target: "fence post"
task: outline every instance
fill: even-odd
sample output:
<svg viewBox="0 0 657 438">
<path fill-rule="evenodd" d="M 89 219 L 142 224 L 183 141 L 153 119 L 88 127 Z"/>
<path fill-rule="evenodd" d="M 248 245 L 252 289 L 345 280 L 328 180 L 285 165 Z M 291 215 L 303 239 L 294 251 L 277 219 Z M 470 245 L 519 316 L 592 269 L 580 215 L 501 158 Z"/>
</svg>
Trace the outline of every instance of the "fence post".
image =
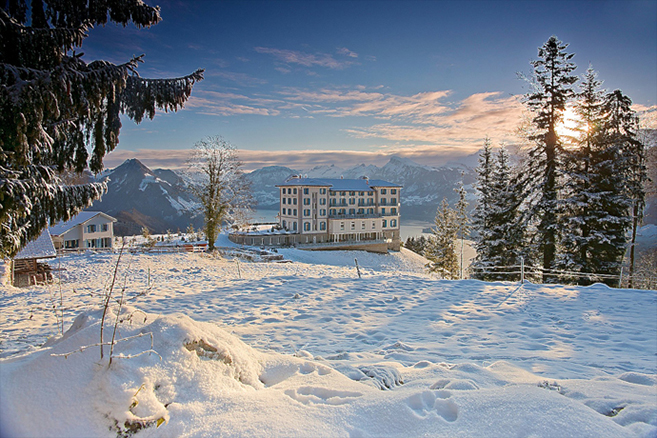
<svg viewBox="0 0 657 438">
<path fill-rule="evenodd" d="M 521 268 L 521 284 L 524 284 L 524 269 L 525 271 L 524 264 L 524 257 L 522 256 L 520 256 Z"/>
<path fill-rule="evenodd" d="M 239 258 L 236 258 L 236 261 L 238 273 L 238 278 L 241 279 L 241 273 L 239 263 Z"/>
<path fill-rule="evenodd" d="M 618 286 L 618 288 L 620 288 L 622 287 L 623 275 L 623 268 L 621 265 L 619 281 Z"/>
<path fill-rule="evenodd" d="M 355 257 L 354 261 L 355 259 L 356 270 L 357 268 L 358 277 L 361 278 L 361 274 L 358 263 L 357 259 Z"/>
</svg>

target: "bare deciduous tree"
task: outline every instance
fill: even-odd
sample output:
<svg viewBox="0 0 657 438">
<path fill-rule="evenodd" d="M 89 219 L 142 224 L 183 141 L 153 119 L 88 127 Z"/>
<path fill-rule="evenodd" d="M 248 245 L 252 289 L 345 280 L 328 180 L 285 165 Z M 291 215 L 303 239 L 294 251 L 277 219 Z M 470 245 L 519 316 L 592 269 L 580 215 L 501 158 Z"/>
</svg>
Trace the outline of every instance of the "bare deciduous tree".
<svg viewBox="0 0 657 438">
<path fill-rule="evenodd" d="M 208 250 L 213 250 L 217 235 L 223 223 L 243 223 L 249 215 L 255 202 L 251 194 L 249 182 L 245 179 L 241 163 L 238 158 L 235 147 L 221 137 L 215 136 L 201 140 L 195 144 L 191 157 L 187 163 L 188 188 L 199 198 L 205 221 L 205 230 L 208 241 Z"/>
</svg>

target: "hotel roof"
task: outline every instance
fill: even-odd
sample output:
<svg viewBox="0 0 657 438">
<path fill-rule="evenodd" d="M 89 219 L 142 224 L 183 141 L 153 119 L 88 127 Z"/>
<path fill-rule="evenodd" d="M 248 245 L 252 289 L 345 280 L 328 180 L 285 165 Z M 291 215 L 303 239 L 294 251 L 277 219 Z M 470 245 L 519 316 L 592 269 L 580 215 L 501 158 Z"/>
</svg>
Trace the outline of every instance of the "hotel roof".
<svg viewBox="0 0 657 438">
<path fill-rule="evenodd" d="M 326 187 L 336 191 L 372 191 L 374 187 L 385 187 L 400 188 L 404 186 L 396 184 L 381 180 L 375 180 L 362 178 L 360 179 L 348 179 L 308 178 L 291 177 L 283 183 L 275 186 L 278 187 L 294 187 L 305 186 Z"/>
</svg>

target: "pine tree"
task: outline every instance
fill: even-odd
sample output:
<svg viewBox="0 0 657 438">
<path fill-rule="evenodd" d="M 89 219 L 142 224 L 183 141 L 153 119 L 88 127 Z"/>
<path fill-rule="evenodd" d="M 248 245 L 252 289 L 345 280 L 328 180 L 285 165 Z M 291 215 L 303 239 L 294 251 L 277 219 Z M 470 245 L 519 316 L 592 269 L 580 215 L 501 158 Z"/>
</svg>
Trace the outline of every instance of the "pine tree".
<svg viewBox="0 0 657 438">
<path fill-rule="evenodd" d="M 596 172 L 601 171 L 600 160 L 603 155 L 604 117 L 603 108 L 605 91 L 600 88 L 602 84 L 597 78 L 596 73 L 590 66 L 584 77 L 573 109 L 577 115 L 575 131 L 579 137 L 574 139 L 574 147 L 564 153 L 564 166 L 567 176 L 562 203 L 562 219 L 561 252 L 558 263 L 562 270 L 578 272 L 594 272 L 591 257 L 599 257 L 591 252 L 591 244 L 601 235 L 595 229 L 605 214 L 598 202 L 600 194 L 598 190 L 605 190 L 600 186 L 596 186 L 597 181 Z"/>
<path fill-rule="evenodd" d="M 466 192 L 464 188 L 462 179 L 460 180 L 458 189 L 455 189 L 459 196 L 455 209 L 455 216 L 457 231 L 456 237 L 460 241 L 459 258 L 459 278 L 464 279 L 464 242 L 466 237 L 469 237 L 471 228 L 470 224 L 470 220 L 467 213 L 467 208 L 468 204 L 466 198 Z"/>
<path fill-rule="evenodd" d="M 473 277 L 478 279 L 487 280 L 486 272 L 491 265 L 490 241 L 491 207 L 493 202 L 492 185 L 492 177 L 494 170 L 490 139 L 486 137 L 483 150 L 480 153 L 478 161 L 480 165 L 475 169 L 476 175 L 476 179 L 475 188 L 478 193 L 477 202 L 474 212 L 473 228 L 475 232 L 476 238 L 475 246 L 476 250 L 476 256 L 473 262 Z"/>
<path fill-rule="evenodd" d="M 87 63 L 76 52 L 92 27 L 110 22 L 126 25 L 131 22 L 138 27 L 148 27 L 161 21 L 159 8 L 145 5 L 141 0 L 117 1 L 92 0 L 81 2 L 46 0 L 32 0 L 28 6 L 26 0 L 9 0 L 0 12 L 0 257 L 12 256 L 29 241 L 37 237 L 48 224 L 68 219 L 100 197 L 106 188 L 101 182 L 67 186 L 58 176 L 58 172 L 90 170 L 96 174 L 103 169 L 103 157 L 116 147 L 121 126 L 120 115 L 125 114 L 139 124 L 145 116 L 153 118 L 156 110 L 175 111 L 182 107 L 190 95 L 193 84 L 203 78 L 203 69 L 185 77 L 173 79 L 143 79 L 137 75 L 137 66 L 143 55 L 119 65 L 100 60 Z"/>
<path fill-rule="evenodd" d="M 565 52 L 568 46 L 553 36 L 538 50 L 539 59 L 531 62 L 533 67 L 534 91 L 525 95 L 525 102 L 534 113 L 533 124 L 537 132 L 529 138 L 537 145 L 529 153 L 531 191 L 534 202 L 532 215 L 538 222 L 536 226 L 538 245 L 538 249 L 542 255 L 543 270 L 554 269 L 557 252 L 557 242 L 559 229 L 558 183 L 563 149 L 556 128 L 561 119 L 567 103 L 572 99 L 574 92 L 572 87 L 577 81 L 577 76 L 570 74 L 577 67 L 571 61 L 574 55 Z M 554 281 L 554 277 L 545 271 L 543 278 L 543 282 Z"/>
<path fill-rule="evenodd" d="M 425 250 L 425 257 L 431 262 L 429 266 L 430 271 L 440 273 L 444 278 L 451 279 L 457 279 L 459 276 L 459 264 L 455 247 L 457 237 L 458 227 L 455 210 L 450 207 L 446 199 L 443 199 L 441 206 L 438 208 L 435 220 L 435 228 L 433 234 L 427 243 Z"/>
<path fill-rule="evenodd" d="M 625 248 L 627 231 L 632 230 L 630 245 L 630 287 L 632 287 L 632 277 L 634 273 L 636 233 L 642 222 L 645 205 L 645 184 L 647 177 L 645 145 L 640 141 L 638 134 L 639 121 L 635 112 L 631 107 L 632 101 L 619 90 L 607 94 L 604 102 L 606 146 L 608 153 L 604 163 L 608 177 L 607 182 L 610 193 L 605 199 L 605 206 L 609 214 L 605 224 L 610 238 L 605 248 L 607 256 L 603 263 L 600 272 L 618 275 Z"/>
</svg>

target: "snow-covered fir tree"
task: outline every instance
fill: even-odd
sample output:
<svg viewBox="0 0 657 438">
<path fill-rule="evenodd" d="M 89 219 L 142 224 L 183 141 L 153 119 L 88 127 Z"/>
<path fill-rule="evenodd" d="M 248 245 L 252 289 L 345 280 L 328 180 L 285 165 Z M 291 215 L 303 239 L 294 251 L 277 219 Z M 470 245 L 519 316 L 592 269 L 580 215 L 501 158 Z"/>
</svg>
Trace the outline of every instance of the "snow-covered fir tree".
<svg viewBox="0 0 657 438">
<path fill-rule="evenodd" d="M 533 69 L 533 91 L 525 95 L 524 100 L 527 105 L 535 114 L 532 121 L 536 131 L 528 138 L 536 144 L 529 153 L 527 173 L 527 185 L 532 203 L 532 216 L 536 222 L 536 237 L 537 249 L 542 256 L 542 266 L 545 271 L 543 277 L 543 282 L 553 282 L 557 279 L 547 271 L 555 268 L 559 228 L 559 183 L 563 146 L 557 132 L 557 125 L 561 122 L 566 106 L 574 95 L 573 86 L 578 80 L 577 76 L 570 74 L 577 68 L 571 61 L 574 55 L 566 52 L 568 46 L 553 36 L 538 50 L 538 59 L 531 62 Z"/>
<path fill-rule="evenodd" d="M 605 234 L 600 230 L 596 230 L 605 214 L 599 202 L 601 186 L 595 184 L 599 182 L 595 174 L 601 170 L 599 161 L 602 156 L 604 129 L 604 92 L 601 88 L 602 83 L 597 78 L 597 74 L 590 66 L 583 78 L 574 106 L 574 111 L 577 116 L 574 130 L 576 134 L 571 147 L 564 152 L 564 170 L 567 176 L 564 181 L 564 189 L 562 195 L 562 221 L 561 244 L 558 265 L 562 270 L 573 272 L 595 272 L 591 257 L 597 257 L 592 251 L 593 243 Z M 576 281 L 586 279 L 577 276 L 568 278 L 566 275 L 562 280 Z"/>
<path fill-rule="evenodd" d="M 486 280 L 485 272 L 491 265 L 492 254 L 490 253 L 491 207 L 493 202 L 492 185 L 492 177 L 494 170 L 494 165 L 492 155 L 492 148 L 490 138 L 486 137 L 484 142 L 484 146 L 479 155 L 478 162 L 478 166 L 475 170 L 476 174 L 475 188 L 478 196 L 473 215 L 473 228 L 476 237 L 475 241 L 476 255 L 472 265 L 474 278 Z"/>
<path fill-rule="evenodd" d="M 193 84 L 203 78 L 203 71 L 199 70 L 188 76 L 172 79 L 143 79 L 137 73 L 137 64 L 143 61 L 141 55 L 119 65 L 100 60 L 88 63 L 76 52 L 92 27 L 112 22 L 124 25 L 131 23 L 138 27 L 148 27 L 161 21 L 159 8 L 146 5 L 141 0 L 117 1 L 90 0 L 81 2 L 46 0 L 10 0 L 0 13 L 0 257 L 12 256 L 29 241 L 37 237 L 48 224 L 68 219 L 100 197 L 106 186 L 101 183 L 66 185 L 57 174 L 69 170 L 81 172 L 87 167 L 94 173 L 102 171 L 104 156 L 116 147 L 121 126 L 120 115 L 125 114 L 138 123 L 146 117 L 153 118 L 156 110 L 177 111 L 190 96 Z"/>
<path fill-rule="evenodd" d="M 438 209 L 435 219 L 435 227 L 432 235 L 429 239 L 425 248 L 425 257 L 430 261 L 429 268 L 430 272 L 436 272 L 448 279 L 459 279 L 459 263 L 455 246 L 458 232 L 457 214 L 455 210 L 450 207 L 447 200 L 443 199 L 441 205 Z"/>
<path fill-rule="evenodd" d="M 517 270 L 509 267 L 519 265 L 520 257 L 526 257 L 524 220 L 521 209 L 523 204 L 522 189 L 510 163 L 509 154 L 502 145 L 494 162 L 488 157 L 490 172 L 480 172 L 478 186 L 483 185 L 484 175 L 488 174 L 487 182 L 488 186 L 485 190 L 489 196 L 487 210 L 481 212 L 478 227 L 482 227 L 476 244 L 477 250 L 477 256 L 473 264 L 473 277 L 485 280 L 519 280 L 520 274 L 509 274 Z"/>
<path fill-rule="evenodd" d="M 466 192 L 463 183 L 463 173 L 462 178 L 457 189 L 454 190 L 458 193 L 458 200 L 454 210 L 455 210 L 455 216 L 457 231 L 456 236 L 459 242 L 459 278 L 464 279 L 464 272 L 465 268 L 464 263 L 464 247 L 465 239 L 470 236 L 471 226 L 471 222 L 467 212 L 468 204 L 466 198 Z"/>
</svg>

